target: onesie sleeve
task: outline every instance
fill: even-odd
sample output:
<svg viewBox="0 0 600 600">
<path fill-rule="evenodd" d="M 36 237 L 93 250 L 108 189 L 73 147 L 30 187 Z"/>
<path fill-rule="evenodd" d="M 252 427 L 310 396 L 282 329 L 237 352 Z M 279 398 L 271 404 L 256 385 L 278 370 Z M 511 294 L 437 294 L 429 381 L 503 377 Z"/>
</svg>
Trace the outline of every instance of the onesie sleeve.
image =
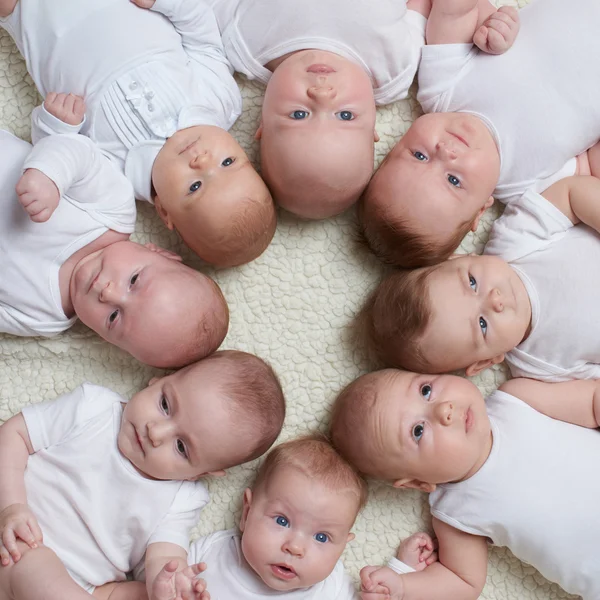
<svg viewBox="0 0 600 600">
<path fill-rule="evenodd" d="M 169 510 L 148 540 L 148 544 L 160 542 L 172 543 L 188 549 L 191 528 L 197 524 L 201 510 L 208 502 L 209 498 L 207 490 L 203 483 L 184 481 L 180 487 Z"/>
<path fill-rule="evenodd" d="M 71 125 L 62 121 L 47 111 L 42 104 L 34 108 L 31 117 L 31 131 L 32 143 L 35 144 L 41 139 L 49 135 L 60 134 L 78 134 L 86 121 L 85 115 L 82 123 L 75 125 Z"/>
<path fill-rule="evenodd" d="M 190 58 L 195 81 L 202 98 L 202 105 L 192 106 L 182 111 L 178 125 L 179 129 L 200 124 L 214 125 L 229 130 L 242 112 L 242 99 L 240 90 L 233 77 L 233 69 L 226 57 L 216 17 L 212 9 L 206 2 L 199 0 L 157 0 L 151 9 L 159 12 L 169 19 L 181 37 L 183 49 Z"/>
<path fill-rule="evenodd" d="M 425 113 L 440 112 L 447 112 L 454 89 L 470 68 L 471 62 L 480 51 L 471 44 L 441 44 L 432 46 L 425 45 L 421 50 L 421 61 L 419 66 L 418 77 L 419 86 L 417 98 Z"/>
<path fill-rule="evenodd" d="M 406 564 L 398 559 L 392 556 L 388 563 L 388 567 L 398 574 L 403 575 L 401 574 L 406 574 L 415 572 L 415 569 Z"/>
<path fill-rule="evenodd" d="M 574 226 L 568 217 L 540 194 L 531 189 L 525 192 L 522 197 L 507 205 L 503 214 L 493 225 L 489 240 L 483 253 L 499 256 L 508 262 L 513 262 L 545 247 L 559 240 L 565 232 Z"/>
<path fill-rule="evenodd" d="M 42 172 L 55 183 L 61 196 L 61 201 L 68 201 L 94 216 L 96 220 L 110 229 L 129 234 L 134 231 L 136 211 L 132 185 L 101 151 L 99 147 L 87 137 L 77 134 L 50 135 L 38 141 L 24 163 L 23 170 L 33 168 Z"/>
<path fill-rule="evenodd" d="M 22 411 L 34 451 L 36 452 L 64 442 L 77 433 L 81 432 L 89 421 L 104 413 L 111 416 L 115 403 L 119 403 L 124 401 L 119 395 L 105 388 L 90 384 L 83 384 L 74 390 L 55 399 L 24 407 Z"/>
</svg>

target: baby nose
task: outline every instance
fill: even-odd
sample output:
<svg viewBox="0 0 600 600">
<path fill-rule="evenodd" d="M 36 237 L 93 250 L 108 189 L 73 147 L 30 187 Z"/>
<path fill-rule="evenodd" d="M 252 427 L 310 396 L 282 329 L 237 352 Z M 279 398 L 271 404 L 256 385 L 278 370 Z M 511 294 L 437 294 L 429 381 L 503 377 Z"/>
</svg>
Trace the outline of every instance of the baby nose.
<svg viewBox="0 0 600 600">
<path fill-rule="evenodd" d="M 312 99 L 317 101 L 322 100 L 333 100 L 336 96 L 336 92 L 331 86 L 323 85 L 319 85 L 308 88 L 307 95 Z"/>
<path fill-rule="evenodd" d="M 444 142 L 438 142 L 436 145 L 436 150 L 439 155 L 449 160 L 454 160 L 457 158 L 457 154 L 455 148 L 449 145 Z"/>
<path fill-rule="evenodd" d="M 304 554 L 304 550 L 303 546 L 297 538 L 289 536 L 286 540 L 283 546 L 283 551 L 296 557 L 302 558 Z"/>
<path fill-rule="evenodd" d="M 498 288 L 493 288 L 490 293 L 490 302 L 492 309 L 496 312 L 503 312 L 503 302 L 501 293 Z"/>
<path fill-rule="evenodd" d="M 210 159 L 210 154 L 206 151 L 200 152 L 192 156 L 190 163 L 190 167 L 201 167 L 205 166 Z"/>
<path fill-rule="evenodd" d="M 147 423 L 147 434 L 150 441 L 153 447 L 157 447 L 161 445 L 164 439 L 167 432 L 167 428 L 163 424 L 152 422 Z"/>
<path fill-rule="evenodd" d="M 118 288 L 111 281 L 100 283 L 101 288 L 99 297 L 102 302 L 110 303 L 115 301 L 119 299 L 120 294 Z"/>
<path fill-rule="evenodd" d="M 453 420 L 453 412 L 454 408 L 452 402 L 442 402 L 437 404 L 435 409 L 436 411 L 436 415 L 442 425 L 451 425 Z"/>
</svg>

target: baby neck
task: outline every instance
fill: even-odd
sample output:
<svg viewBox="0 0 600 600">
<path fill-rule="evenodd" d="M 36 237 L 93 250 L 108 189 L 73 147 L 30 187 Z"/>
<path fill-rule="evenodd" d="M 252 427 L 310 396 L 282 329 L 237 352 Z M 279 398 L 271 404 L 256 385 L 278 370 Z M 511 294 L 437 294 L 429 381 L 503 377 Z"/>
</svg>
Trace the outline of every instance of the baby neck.
<svg viewBox="0 0 600 600">
<path fill-rule="evenodd" d="M 66 316 L 70 318 L 75 314 L 70 295 L 70 284 L 72 275 L 75 268 L 78 263 L 87 256 L 112 244 L 121 241 L 127 241 L 130 235 L 117 232 L 113 230 L 108 230 L 98 238 L 81 248 L 67 259 L 61 266 L 59 270 L 59 287 L 60 291 L 62 308 Z"/>
</svg>

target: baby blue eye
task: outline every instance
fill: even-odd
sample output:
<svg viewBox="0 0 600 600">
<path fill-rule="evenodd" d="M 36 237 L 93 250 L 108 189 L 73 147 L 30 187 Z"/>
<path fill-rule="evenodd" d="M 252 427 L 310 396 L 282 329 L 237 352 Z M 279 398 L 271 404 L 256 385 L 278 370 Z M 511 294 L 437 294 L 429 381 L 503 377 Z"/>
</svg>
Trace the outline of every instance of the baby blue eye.
<svg viewBox="0 0 600 600">
<path fill-rule="evenodd" d="M 420 391 L 421 395 L 427 400 L 429 400 L 431 396 L 432 388 L 433 387 L 429 384 L 423 384 L 425 385 L 421 386 Z"/>
<path fill-rule="evenodd" d="M 477 284 L 476 280 L 473 276 L 469 274 L 469 284 L 471 288 L 475 291 L 477 290 Z"/>
<path fill-rule="evenodd" d="M 418 444 L 423 436 L 425 427 L 423 423 L 418 423 L 420 424 L 415 425 L 412 430 L 412 437 Z"/>
<path fill-rule="evenodd" d="M 132 286 L 135 285 L 139 277 L 139 274 L 135 274 L 131 277 L 130 281 L 130 285 Z"/>
<path fill-rule="evenodd" d="M 109 323 L 112 325 L 115 321 L 117 318 L 119 314 L 119 310 L 115 310 L 110 314 L 109 319 Z"/>
<path fill-rule="evenodd" d="M 289 527 L 289 522 L 287 518 L 283 516 L 277 516 L 275 519 L 276 523 L 281 526 L 284 527 Z"/>
<path fill-rule="evenodd" d="M 301 120 L 306 119 L 309 115 L 310 114 L 306 111 L 301 110 L 297 110 L 292 112 L 289 116 L 291 118 L 297 120 Z"/>
<path fill-rule="evenodd" d="M 200 181 L 196 181 L 191 185 L 189 189 L 190 193 L 194 193 L 195 192 L 201 188 L 202 184 Z"/>
<path fill-rule="evenodd" d="M 479 317 L 479 325 L 484 336 L 485 337 L 487 333 L 487 330 L 488 326 L 486 321 L 483 317 Z"/>
<path fill-rule="evenodd" d="M 425 161 L 427 160 L 427 156 L 426 156 L 422 153 L 418 151 L 416 151 L 412 153 L 414 154 L 413 155 L 417 160 L 421 161 Z"/>
<path fill-rule="evenodd" d="M 163 396 L 165 395 L 161 396 L 160 405 L 161 409 L 165 414 L 169 414 L 169 407 L 168 402 L 165 396 Z"/>
<path fill-rule="evenodd" d="M 315 533 L 314 539 L 319 542 L 322 543 L 327 543 L 325 542 L 329 541 L 329 536 L 326 534 L 321 532 L 316 534 Z"/>
<path fill-rule="evenodd" d="M 235 161 L 235 159 L 231 157 L 228 157 L 222 161 L 221 166 L 226 167 L 227 167 L 234 163 Z"/>
<path fill-rule="evenodd" d="M 178 439 L 176 442 L 177 451 L 185 458 L 187 458 L 187 451 L 185 445 L 182 440 Z"/>
<path fill-rule="evenodd" d="M 451 185 L 456 187 L 460 187 L 460 180 L 455 176 L 450 174 L 447 178 L 449 182 Z"/>
<path fill-rule="evenodd" d="M 345 121 L 349 121 L 354 120 L 355 116 L 354 115 L 351 111 L 341 111 L 337 113 L 336 112 L 336 117 L 341 120 Z"/>
</svg>

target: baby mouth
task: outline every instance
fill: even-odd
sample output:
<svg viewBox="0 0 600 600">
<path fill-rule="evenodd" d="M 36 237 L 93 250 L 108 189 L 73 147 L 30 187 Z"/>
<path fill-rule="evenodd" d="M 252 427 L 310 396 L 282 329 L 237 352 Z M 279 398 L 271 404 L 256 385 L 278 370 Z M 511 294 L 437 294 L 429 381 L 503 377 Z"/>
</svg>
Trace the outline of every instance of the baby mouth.
<svg viewBox="0 0 600 600">
<path fill-rule="evenodd" d="M 325 74 L 333 73 L 336 71 L 328 65 L 322 64 L 313 64 L 306 69 L 306 72 L 310 73 Z"/>
<path fill-rule="evenodd" d="M 271 567 L 273 573 L 277 578 L 285 580 L 290 580 L 296 577 L 297 575 L 295 571 L 291 566 L 284 564 L 272 564 Z"/>
</svg>

